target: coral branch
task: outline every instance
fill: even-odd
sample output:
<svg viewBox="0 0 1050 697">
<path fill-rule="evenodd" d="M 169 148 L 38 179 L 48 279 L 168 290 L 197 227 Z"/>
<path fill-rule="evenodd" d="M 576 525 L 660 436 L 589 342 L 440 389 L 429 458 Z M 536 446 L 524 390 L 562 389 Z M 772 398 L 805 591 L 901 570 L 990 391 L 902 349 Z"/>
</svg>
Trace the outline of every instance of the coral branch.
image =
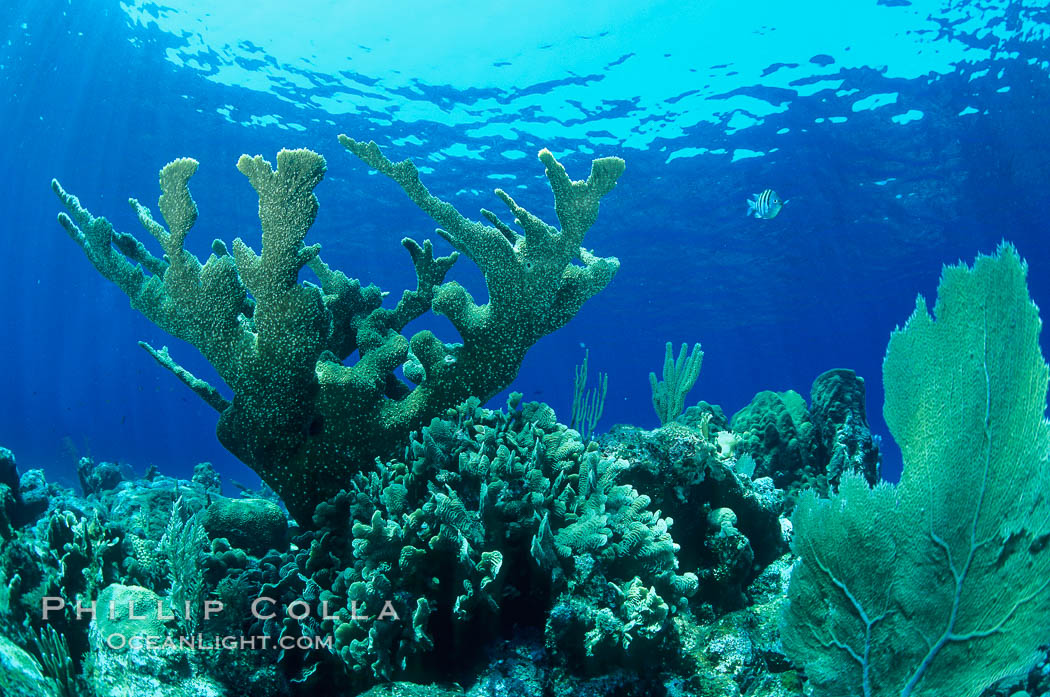
<svg viewBox="0 0 1050 697">
<path fill-rule="evenodd" d="M 615 258 L 600 258 L 581 248 L 583 236 L 597 216 L 599 200 L 612 189 L 624 166 L 618 158 L 597 159 L 586 182 L 572 182 L 548 150 L 539 153 L 554 192 L 561 232 L 536 218 L 498 191 L 526 232 L 521 236 L 486 210 L 483 214 L 495 227 L 466 219 L 451 205 L 428 193 L 411 161 L 393 164 L 373 142 L 365 145 L 341 135 L 342 144 L 368 164 L 396 181 L 413 201 L 444 228 L 439 231 L 459 252 L 437 257 L 430 241 L 402 240 L 416 271 L 416 289 L 404 291 L 394 308 L 382 308 L 384 293 L 332 269 L 319 256 L 319 245 L 303 244 L 319 208 L 313 191 L 327 171 L 324 157 L 307 150 L 280 150 L 275 168 L 260 156 L 242 156 L 237 165 L 258 194 L 262 245 L 258 254 L 243 240 L 212 242 L 212 254 L 204 264 L 182 246 L 198 217 L 187 183 L 199 166 L 193 159 L 178 159 L 161 169 L 159 208 L 167 227 L 156 221 L 145 206 L 131 200 L 140 222 L 164 250 L 165 260 L 153 256 L 132 236 L 116 232 L 104 218 L 95 218 L 55 181 L 52 187 L 69 212 L 58 219 L 100 272 L 127 293 L 133 306 L 166 331 L 195 345 L 235 394 L 232 402 L 173 362 L 165 350 L 145 349 L 221 414 L 217 430 L 220 441 L 278 492 L 299 521 L 308 524 L 315 505 L 344 487 L 350 476 L 379 457 L 389 456 L 403 448 L 410 432 L 471 396 L 486 400 L 510 384 L 529 348 L 540 338 L 564 325 L 586 301 L 609 283 L 620 264 Z M 491 302 L 479 306 L 462 286 L 444 279 L 461 252 L 478 264 L 485 276 Z M 400 334 L 411 321 L 431 311 L 446 315 L 461 335 L 462 343 L 446 343 L 427 330 L 408 338 Z M 321 287 L 298 280 L 305 265 L 317 276 Z M 412 387 L 396 377 L 401 365 Z M 342 363 L 355 352 L 359 355 L 353 366 Z"/>
<path fill-rule="evenodd" d="M 146 342 L 139 340 L 139 346 L 148 352 L 160 365 L 169 370 L 208 404 L 220 413 L 230 407 L 230 402 L 223 397 L 216 388 L 205 381 L 198 378 L 173 360 L 170 355 L 166 345 L 159 350 L 154 348 Z"/>
</svg>

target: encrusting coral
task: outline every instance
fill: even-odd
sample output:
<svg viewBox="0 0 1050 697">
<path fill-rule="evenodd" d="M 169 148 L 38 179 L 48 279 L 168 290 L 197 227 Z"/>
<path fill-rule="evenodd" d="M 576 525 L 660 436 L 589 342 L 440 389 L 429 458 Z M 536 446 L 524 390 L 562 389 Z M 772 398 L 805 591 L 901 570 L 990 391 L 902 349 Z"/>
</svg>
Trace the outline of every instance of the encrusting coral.
<svg viewBox="0 0 1050 697">
<path fill-rule="evenodd" d="M 134 236 L 116 231 L 106 219 L 93 216 L 54 180 L 51 185 L 67 210 L 58 219 L 101 274 L 118 285 L 145 316 L 167 332 L 196 346 L 234 393 L 232 401 L 178 365 L 164 348 L 143 347 L 221 414 L 216 432 L 224 446 L 256 471 L 282 497 L 297 520 L 308 522 L 316 504 L 336 493 L 353 474 L 375 458 L 393 455 L 412 431 L 468 397 L 490 398 L 512 382 L 529 347 L 570 320 L 586 300 L 603 290 L 618 270 L 618 259 L 597 257 L 580 246 L 598 213 L 600 199 L 613 189 L 625 163 L 614 156 L 594 160 L 588 180 L 572 182 L 549 150 L 539 152 L 553 193 L 560 231 L 523 209 L 503 190 L 495 190 L 525 234 L 519 234 L 489 211 L 481 211 L 491 226 L 465 218 L 453 206 L 428 193 L 411 161 L 390 162 L 374 143 L 363 144 L 340 135 L 342 145 L 372 167 L 393 179 L 415 203 L 442 226 L 438 231 L 458 252 L 436 258 L 431 243 L 402 239 L 416 269 L 417 288 L 405 291 L 395 308 L 382 308 L 382 292 L 329 268 L 319 257 L 320 246 L 303 244 L 318 211 L 314 189 L 327 171 L 324 157 L 307 149 L 279 151 L 276 170 L 261 157 L 242 156 L 237 165 L 258 194 L 263 243 L 259 255 L 238 238 L 230 250 L 218 239 L 204 265 L 182 246 L 198 215 L 187 184 L 199 163 L 184 157 L 161 169 L 159 208 L 167 229 L 142 205 L 130 200 L 142 224 L 163 248 L 164 258 L 155 257 Z M 480 266 L 486 280 L 489 302 L 479 306 L 461 285 L 443 280 L 460 252 Z M 427 329 L 407 338 L 401 334 L 408 323 L 431 310 L 448 318 L 461 336 L 462 344 L 446 344 Z M 316 274 L 321 286 L 298 281 L 304 265 Z M 412 388 L 394 376 L 403 363 Z M 354 366 L 342 362 L 356 352 Z"/>
</svg>

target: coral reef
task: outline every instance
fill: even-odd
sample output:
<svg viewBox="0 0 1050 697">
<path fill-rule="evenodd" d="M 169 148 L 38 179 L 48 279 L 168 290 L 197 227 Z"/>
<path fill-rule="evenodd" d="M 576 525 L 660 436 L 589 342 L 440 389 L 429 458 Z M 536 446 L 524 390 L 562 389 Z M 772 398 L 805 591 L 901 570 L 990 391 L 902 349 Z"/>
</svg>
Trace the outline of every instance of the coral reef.
<svg viewBox="0 0 1050 697">
<path fill-rule="evenodd" d="M 231 545 L 241 548 L 256 556 L 263 556 L 269 549 L 282 549 L 287 546 L 289 533 L 288 522 L 281 508 L 273 502 L 260 498 L 232 499 L 221 496 L 211 496 L 208 505 L 202 512 L 201 524 L 212 537 L 226 537 Z"/>
<path fill-rule="evenodd" d="M 52 187 L 68 211 L 58 219 L 101 274 L 118 285 L 149 320 L 199 349 L 233 393 L 232 399 L 178 365 L 166 348 L 143 347 L 218 412 L 220 442 L 262 476 L 265 490 L 230 498 L 213 466 L 200 462 L 189 481 L 82 457 L 77 463 L 78 495 L 31 468 L 20 475 L 13 453 L 0 447 L 0 691 L 13 695 L 118 697 L 131 691 L 175 697 L 407 695 L 656 697 L 834 695 L 976 695 L 1004 675 L 1026 675 L 992 690 L 1043 690 L 1049 682 L 1042 628 L 1050 618 L 1049 426 L 1044 413 L 1049 371 L 1038 348 L 1039 316 L 1027 294 L 1024 265 L 1012 248 L 944 272 L 933 319 L 921 300 L 907 325 L 893 334 L 885 361 L 886 417 L 906 459 L 901 485 L 881 484 L 879 442 L 867 426 L 864 380 L 848 369 L 829 370 L 813 381 L 809 404 L 798 392 L 762 392 L 729 420 L 717 404 L 683 405 L 702 365 L 701 346 L 666 347 L 662 382 L 649 375 L 661 428 L 649 431 L 622 424 L 596 437 L 608 380 L 587 391 L 587 357 L 576 371 L 570 424 L 560 424 L 550 406 L 511 393 L 503 410 L 484 404 L 511 383 L 531 346 L 569 321 L 617 273 L 617 259 L 596 257 L 581 244 L 625 166 L 617 157 L 595 160 L 587 180 L 573 182 L 548 150 L 541 151 L 561 230 L 549 226 L 497 189 L 521 233 L 484 210 L 485 223 L 469 220 L 425 189 L 412 162 L 393 163 L 375 146 L 340 136 L 344 148 L 393 181 L 437 224 L 454 253 L 437 257 L 431 243 L 404 239 L 418 282 L 389 308 L 381 292 L 330 268 L 304 239 L 319 210 L 314 192 L 328 165 L 316 152 L 282 150 L 276 165 L 244 155 L 237 165 L 258 194 L 263 246 L 217 242 L 203 264 L 182 246 L 198 215 L 187 185 L 198 163 L 179 159 L 160 170 L 162 224 L 133 199 L 138 219 L 164 250 L 162 257 L 90 213 L 55 181 Z M 484 305 L 446 276 L 461 253 L 480 267 L 489 293 Z M 405 336 L 408 324 L 431 311 L 450 320 L 462 343 L 445 343 L 428 330 Z"/>
<path fill-rule="evenodd" d="M 682 423 L 672 423 L 651 432 L 628 426 L 618 426 L 599 441 L 613 454 L 629 463 L 622 477 L 650 497 L 657 508 L 667 513 L 675 522 L 676 536 L 691 542 L 679 554 L 681 568 L 694 571 L 701 580 L 698 599 L 718 608 L 737 608 L 746 602 L 744 590 L 766 566 L 787 550 L 787 542 L 779 516 L 783 506 L 782 494 L 768 477 L 755 479 L 737 472 L 734 460 L 722 456 L 718 446 L 718 435 L 727 431 L 708 431 Z M 712 423 L 725 423 L 708 417 L 722 411 L 716 407 L 711 407 L 699 421 L 710 428 Z"/>
<path fill-rule="evenodd" d="M 799 492 L 810 486 L 822 495 L 834 490 L 844 472 L 860 472 L 871 485 L 879 481 L 881 458 L 878 441 L 867 425 L 864 381 L 851 370 L 836 369 L 827 371 L 816 378 L 811 388 L 811 406 L 807 406 L 803 397 L 793 390 L 778 393 L 770 391 L 759 392 L 748 405 L 732 416 L 731 429 L 740 439 L 737 448 L 740 454 L 749 454 L 754 458 L 756 476 L 770 476 L 777 486 L 785 490 L 790 508 Z"/>
<path fill-rule="evenodd" d="M 828 463 L 825 469 L 827 479 L 832 488 L 836 487 L 843 473 L 849 471 L 860 473 L 870 485 L 879 481 L 881 460 L 877 438 L 871 434 L 867 423 L 864 380 L 851 370 L 845 369 L 828 370 L 816 378 L 811 388 L 810 416 Z"/>
<path fill-rule="evenodd" d="M 617 259 L 596 257 L 580 245 L 596 219 L 600 199 L 613 188 L 625 165 L 618 157 L 594 160 L 588 180 L 573 182 L 548 150 L 539 153 L 552 189 L 560 231 L 531 214 L 500 189 L 495 190 L 525 234 L 519 234 L 489 211 L 482 211 L 490 226 L 465 218 L 449 204 L 428 193 L 411 161 L 391 163 L 374 143 L 363 144 L 341 135 L 342 146 L 401 186 L 410 199 L 442 226 L 438 231 L 458 252 L 436 258 L 431 244 L 402 239 L 416 269 L 417 289 L 405 291 L 395 308 L 382 308 L 382 292 L 329 268 L 319 257 L 320 246 L 303 244 L 319 208 L 313 190 L 326 174 L 325 158 L 309 150 L 281 150 L 275 168 L 261 157 L 242 156 L 236 165 L 258 193 L 262 243 L 259 255 L 238 237 L 231 250 L 216 239 L 212 254 L 204 264 L 182 246 L 198 215 L 187 184 L 199 165 L 194 159 L 177 159 L 161 169 L 158 207 L 168 228 L 156 221 L 146 207 L 131 199 L 140 221 L 165 252 L 162 259 L 151 254 L 141 242 L 91 214 L 55 180 L 51 186 L 67 210 L 58 220 L 100 273 L 129 296 L 132 306 L 165 331 L 196 346 L 234 393 L 232 401 L 176 363 L 165 348 L 143 347 L 220 414 L 217 432 L 223 445 L 256 471 L 280 495 L 298 521 L 307 523 L 316 505 L 336 493 L 348 477 L 378 457 L 389 457 L 402 447 L 410 431 L 471 396 L 488 399 L 512 382 L 530 346 L 571 319 L 585 301 L 607 286 L 619 267 Z M 460 252 L 468 257 L 484 272 L 489 302 L 478 306 L 461 285 L 443 280 Z M 426 330 L 407 338 L 400 333 L 413 320 L 430 311 L 446 316 L 462 337 L 462 344 L 446 344 Z M 411 388 L 396 377 L 395 370 L 407 362 L 406 376 L 419 382 Z M 315 273 L 321 285 L 298 281 L 305 265 Z M 354 353 L 354 365 L 343 364 Z"/>
<path fill-rule="evenodd" d="M 406 669 L 412 655 L 457 645 L 455 635 L 485 636 L 505 622 L 548 616 L 545 641 L 566 660 L 621 661 L 667 639 L 670 608 L 684 608 L 698 581 L 692 574 L 678 575 L 670 523 L 649 511 L 649 498 L 616 480 L 625 462 L 602 457 L 597 448 L 585 446 L 576 432 L 556 423 L 552 409 L 538 403 L 522 404 L 519 395 L 511 395 L 508 413 L 484 409 L 474 399 L 414 435 L 402 462 L 387 463 L 368 476 L 355 476 L 353 489 L 318 507 L 308 556 L 329 561 L 306 568 L 341 617 L 333 624 L 337 648 L 348 664 L 387 677 Z M 386 597 L 405 598 L 395 603 L 398 616 L 413 618 L 395 634 L 380 635 L 373 623 L 353 620 L 347 610 L 353 599 L 367 605 Z M 333 579 L 330 568 L 346 569 Z"/>
<path fill-rule="evenodd" d="M 741 436 L 740 451 L 751 455 L 756 463 L 756 473 L 771 477 L 778 486 L 793 494 L 805 486 L 814 486 L 823 491 L 827 491 L 827 484 L 821 466 L 820 439 L 803 397 L 792 389 L 781 393 L 766 391 L 758 393 L 747 406 L 734 414 L 730 421 L 733 432 Z"/>
<path fill-rule="evenodd" d="M 222 579 L 208 573 L 224 563 L 223 574 L 233 576 L 239 591 L 250 590 L 236 574 L 235 557 L 223 536 L 210 542 L 196 519 L 214 498 L 206 483 L 180 481 L 150 473 L 149 478 L 99 477 L 94 472 L 113 472 L 116 465 L 82 458 L 77 468 L 84 495 L 78 496 L 60 486 L 43 482 L 41 489 L 47 492 L 46 510 L 16 529 L 0 548 L 0 632 L 27 649 L 59 695 L 128 695 L 130 690 L 161 695 L 212 695 L 245 694 L 235 687 L 255 672 L 266 672 L 265 662 L 276 661 L 276 652 L 234 652 L 222 668 L 212 662 L 220 659 L 178 646 L 148 648 L 136 641 L 118 646 L 110 637 L 168 637 L 240 629 L 238 622 L 212 621 L 197 625 L 202 601 L 218 597 L 233 602 Z M 241 550 L 241 571 L 247 573 L 260 562 Z M 0 661 L 19 661 L 17 653 L 0 645 Z M 244 499 L 245 506 L 256 500 L 258 508 L 275 507 L 268 500 Z M 249 545 L 254 553 L 261 549 L 258 539 Z M 163 603 L 164 620 L 159 617 L 158 601 Z M 192 603 L 188 613 L 182 609 L 185 599 Z M 49 682 L 43 681 L 38 688 L 43 695 Z M 279 538 L 287 553 L 287 534 Z M 235 536 L 240 530 L 232 528 L 222 531 Z M 253 694 L 282 694 L 276 689 Z M 20 478 L 36 478 L 32 469 Z M 282 525 L 288 526 L 284 512 L 280 512 Z"/>
<path fill-rule="evenodd" d="M 145 478 L 85 457 L 79 464 L 82 496 L 41 480 L 48 508 L 34 520 L 15 528 L 0 548 L 0 629 L 26 648 L 34 645 L 18 626 L 34 632 L 53 625 L 69 638 L 70 665 L 87 695 L 118 695 L 123 686 L 164 695 L 351 695 L 366 690 L 418 692 L 433 682 L 459 681 L 473 694 L 699 695 L 716 683 L 729 695 L 741 694 L 775 662 L 777 635 L 747 604 L 769 595 L 769 573 L 784 545 L 779 496 L 772 484 L 737 475 L 700 428 L 676 423 L 652 433 L 619 427 L 598 442 L 585 442 L 576 431 L 558 423 L 551 407 L 512 394 L 505 410 L 485 409 L 473 398 L 409 435 L 403 454 L 350 477 L 347 488 L 319 505 L 306 529 L 290 524 L 278 507 L 255 494 L 227 499 L 211 466 L 199 464 L 191 482 L 149 472 Z M 245 651 L 202 651 L 177 644 L 176 637 L 266 637 L 268 644 Z M 730 666 L 710 653 L 712 632 L 741 650 Z M 160 646 L 111 645 L 113 635 L 157 636 Z M 72 599 L 42 621 L 43 596 Z M 95 617 L 78 617 L 74 600 L 101 608 Z M 216 617 L 201 616 L 204 601 L 224 607 Z M 688 545 L 675 542 L 679 523 Z M 680 523 L 656 508 L 681 514 Z M 251 603 L 265 597 L 262 614 Z M 159 602 L 165 616 L 150 613 Z"/>
</svg>

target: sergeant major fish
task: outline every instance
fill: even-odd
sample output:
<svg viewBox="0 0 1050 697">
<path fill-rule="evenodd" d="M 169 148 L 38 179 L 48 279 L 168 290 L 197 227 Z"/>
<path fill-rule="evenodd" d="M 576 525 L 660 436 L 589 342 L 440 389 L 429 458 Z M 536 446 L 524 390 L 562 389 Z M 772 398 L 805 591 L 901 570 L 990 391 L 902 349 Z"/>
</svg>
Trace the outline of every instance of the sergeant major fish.
<svg viewBox="0 0 1050 697">
<path fill-rule="evenodd" d="M 748 209 L 746 213 L 749 216 L 753 214 L 755 218 L 766 219 L 771 219 L 776 217 L 788 200 L 781 200 L 777 193 L 771 189 L 767 189 L 755 195 L 747 201 L 748 205 Z"/>
</svg>

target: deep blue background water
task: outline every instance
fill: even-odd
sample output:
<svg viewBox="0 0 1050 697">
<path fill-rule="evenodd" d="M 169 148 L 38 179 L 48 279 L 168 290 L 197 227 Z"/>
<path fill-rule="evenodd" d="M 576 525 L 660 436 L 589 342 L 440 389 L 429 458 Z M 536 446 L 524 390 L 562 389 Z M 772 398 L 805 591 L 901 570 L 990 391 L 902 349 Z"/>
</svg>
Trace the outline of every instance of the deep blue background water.
<svg viewBox="0 0 1050 697">
<path fill-rule="evenodd" d="M 265 15 L 271 3 L 243 3 L 243 27 L 228 8 L 214 17 L 189 0 L 172 5 L 104 0 L 8 0 L 0 12 L 0 133 L 4 165 L 0 173 L 0 444 L 15 450 L 21 465 L 69 478 L 78 453 L 186 475 L 204 459 L 243 482 L 252 475 L 217 444 L 214 413 L 135 344 L 169 345 L 175 358 L 202 377 L 216 379 L 191 346 L 168 337 L 129 308 L 126 297 L 96 273 L 54 220 L 60 207 L 48 188 L 52 176 L 123 231 L 143 234 L 125 200 L 131 195 L 156 208 L 156 171 L 174 157 L 193 156 L 203 164 L 190 184 L 201 214 L 186 246 L 204 259 L 212 239 L 242 237 L 258 249 L 257 199 L 234 165 L 242 152 L 273 158 L 280 147 L 311 147 L 328 158 L 329 174 L 317 190 L 322 210 L 307 242 L 321 242 L 326 262 L 398 296 L 414 279 L 400 237 L 435 238 L 433 226 L 391 182 L 375 175 L 337 145 L 338 132 L 380 143 L 391 158 L 412 157 L 424 167 L 426 185 L 473 217 L 481 206 L 500 211 L 490 189 L 500 186 L 553 223 L 551 197 L 534 152 L 550 146 L 575 178 L 585 178 L 592 156 L 619 154 L 629 165 L 585 244 L 623 262 L 618 278 L 568 326 L 535 346 L 512 388 L 552 404 L 567 420 L 574 366 L 589 347 L 591 368 L 610 373 L 604 428 L 619 421 L 654 426 L 647 375 L 661 366 L 664 341 L 701 341 L 707 357 L 689 403 L 704 398 L 734 413 L 761 389 L 807 391 L 823 370 L 849 366 L 867 379 L 869 419 L 884 437 L 880 365 L 890 332 L 910 315 L 917 292 L 932 298 L 941 267 L 1012 240 L 1030 263 L 1030 289 L 1038 305 L 1050 306 L 1050 254 L 1045 217 L 1050 207 L 1050 85 L 1046 11 L 1011 2 L 954 3 L 859 0 L 792 10 L 792 27 L 780 28 L 775 3 L 708 2 L 701 13 L 658 2 L 632 13 L 558 17 L 556 5 L 489 26 L 459 25 L 436 4 L 386 5 L 384 21 L 345 16 L 324 0 L 296 4 L 297 12 L 322 16 L 314 25 Z M 772 222 L 744 218 L 745 199 L 768 186 L 791 201 Z M 481 277 L 464 257 L 450 274 L 484 299 Z M 885 474 L 895 480 L 900 468 L 899 452 L 889 446 Z"/>
</svg>

